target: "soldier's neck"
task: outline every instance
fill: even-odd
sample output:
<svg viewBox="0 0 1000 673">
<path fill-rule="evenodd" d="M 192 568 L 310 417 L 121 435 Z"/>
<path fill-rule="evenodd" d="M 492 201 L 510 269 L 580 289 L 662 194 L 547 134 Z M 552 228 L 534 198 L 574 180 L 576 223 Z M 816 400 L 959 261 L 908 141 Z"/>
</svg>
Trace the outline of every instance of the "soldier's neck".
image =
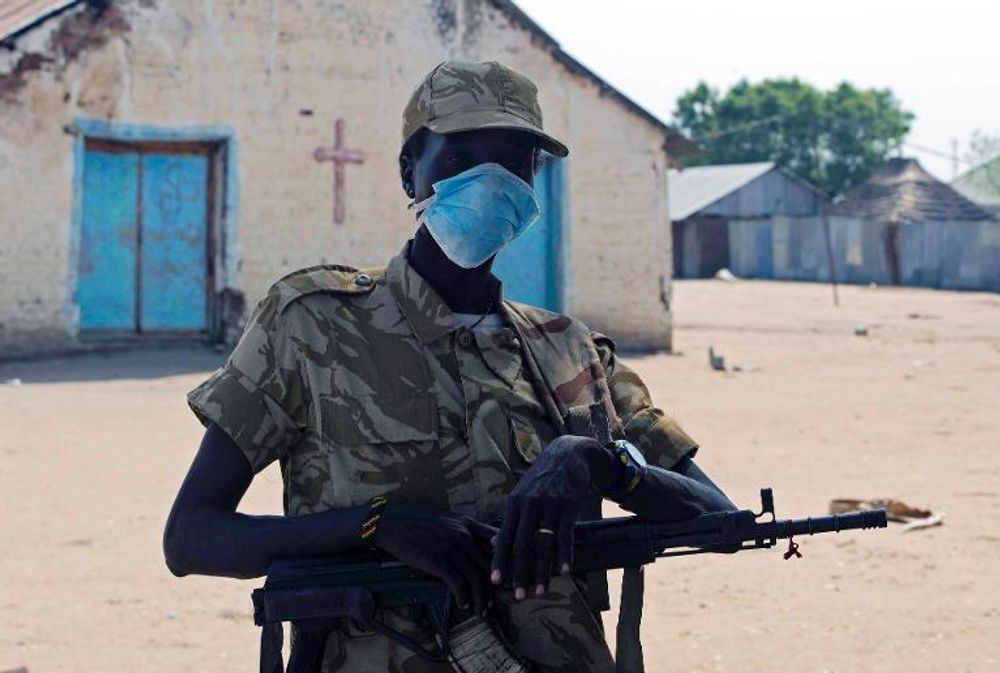
<svg viewBox="0 0 1000 673">
<path fill-rule="evenodd" d="M 473 313 L 484 314 L 499 310 L 495 300 L 498 294 L 497 281 L 491 274 L 492 258 L 478 267 L 466 269 L 455 264 L 447 257 L 424 227 L 420 227 L 415 236 L 409 250 L 409 262 L 414 268 L 434 289 L 451 310 L 458 313 Z"/>
</svg>

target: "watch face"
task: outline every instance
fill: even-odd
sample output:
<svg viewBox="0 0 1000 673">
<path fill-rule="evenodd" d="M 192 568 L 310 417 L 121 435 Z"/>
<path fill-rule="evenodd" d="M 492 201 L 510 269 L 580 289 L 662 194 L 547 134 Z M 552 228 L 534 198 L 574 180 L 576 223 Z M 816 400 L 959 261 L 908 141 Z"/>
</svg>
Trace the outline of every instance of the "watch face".
<svg viewBox="0 0 1000 673">
<path fill-rule="evenodd" d="M 626 440 L 615 440 L 616 449 L 620 452 L 623 452 L 627 454 L 630 460 L 639 466 L 643 467 L 647 466 L 646 460 L 640 451 L 631 443 Z"/>
</svg>

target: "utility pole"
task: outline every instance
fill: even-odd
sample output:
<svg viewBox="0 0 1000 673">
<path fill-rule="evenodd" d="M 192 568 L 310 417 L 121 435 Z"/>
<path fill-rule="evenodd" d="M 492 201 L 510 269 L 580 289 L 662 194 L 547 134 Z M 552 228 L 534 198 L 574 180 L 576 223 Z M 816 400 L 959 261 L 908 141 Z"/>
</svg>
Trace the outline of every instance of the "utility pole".
<svg viewBox="0 0 1000 673">
<path fill-rule="evenodd" d="M 829 220 L 825 187 L 824 172 L 819 133 L 815 134 L 814 152 L 816 159 L 818 184 L 821 195 L 820 205 L 822 222 L 825 236 L 829 274 L 833 297 L 834 306 L 839 308 L 839 295 L 836 277 L 836 268 L 832 243 L 832 238 Z"/>
</svg>

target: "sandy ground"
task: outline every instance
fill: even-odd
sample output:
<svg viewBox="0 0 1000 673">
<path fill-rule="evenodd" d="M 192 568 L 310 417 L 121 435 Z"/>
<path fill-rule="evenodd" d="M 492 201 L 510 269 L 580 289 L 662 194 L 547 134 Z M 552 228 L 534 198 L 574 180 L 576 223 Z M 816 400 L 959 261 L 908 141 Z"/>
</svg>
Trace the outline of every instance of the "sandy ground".
<svg viewBox="0 0 1000 673">
<path fill-rule="evenodd" d="M 675 284 L 677 355 L 630 357 L 662 405 L 703 443 L 699 461 L 740 505 L 756 507 L 760 486 L 774 486 L 779 516 L 821 515 L 834 497 L 893 497 L 946 513 L 945 526 L 908 533 L 893 529 L 802 540 L 803 559 L 784 562 L 778 550 L 660 561 L 650 569 L 643 635 L 649 671 L 1000 672 L 1000 296 L 912 290 L 841 288 L 841 308 L 834 309 L 825 285 L 692 281 Z M 257 631 L 251 624 L 248 593 L 257 582 L 195 577 L 177 580 L 165 570 L 159 545 L 163 520 L 202 431 L 183 403 L 183 393 L 201 381 L 222 357 L 206 350 L 158 350 L 0 366 L 0 380 L 20 376 L 23 385 L 0 385 L 0 537 L 0 671 L 26 666 L 33 673 L 96 671 L 256 671 Z M 261 474 L 244 504 L 248 512 L 280 511 L 279 477 L 275 469 Z M 753 372 L 710 372 L 706 352 L 711 343 L 733 364 L 754 365 Z M 868 336 L 855 336 L 857 325 L 867 325 Z"/>
</svg>

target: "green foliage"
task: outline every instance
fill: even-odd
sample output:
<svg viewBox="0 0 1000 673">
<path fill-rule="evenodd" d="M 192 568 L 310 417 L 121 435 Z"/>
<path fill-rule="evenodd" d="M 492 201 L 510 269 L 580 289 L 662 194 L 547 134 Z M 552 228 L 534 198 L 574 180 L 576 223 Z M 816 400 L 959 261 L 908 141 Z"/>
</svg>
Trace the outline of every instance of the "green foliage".
<svg viewBox="0 0 1000 673">
<path fill-rule="evenodd" d="M 703 148 L 703 153 L 687 164 L 741 163 L 759 161 L 773 161 L 813 184 L 822 184 L 829 196 L 840 194 L 865 179 L 897 149 L 910 129 L 914 114 L 903 110 L 889 89 L 860 90 L 845 82 L 825 93 L 795 78 L 766 80 L 755 85 L 741 80 L 723 95 L 702 81 L 678 98 L 673 115 L 675 125 Z"/>
<path fill-rule="evenodd" d="M 965 163 L 973 167 L 956 180 L 953 184 L 962 193 L 974 201 L 986 204 L 1000 204 L 1000 135 L 990 135 L 978 130 L 973 133 L 964 156 Z"/>
</svg>

